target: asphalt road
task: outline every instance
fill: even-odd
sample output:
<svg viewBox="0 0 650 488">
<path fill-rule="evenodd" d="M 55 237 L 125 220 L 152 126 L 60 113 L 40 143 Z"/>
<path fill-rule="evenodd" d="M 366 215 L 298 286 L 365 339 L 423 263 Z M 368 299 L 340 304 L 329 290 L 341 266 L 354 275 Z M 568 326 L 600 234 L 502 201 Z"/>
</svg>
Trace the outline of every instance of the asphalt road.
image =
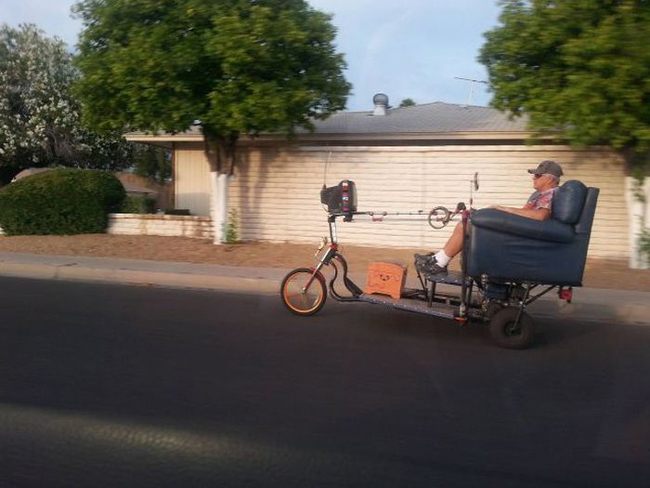
<svg viewBox="0 0 650 488">
<path fill-rule="evenodd" d="M 109 285 L 1 279 L 2 319 L 0 326 L 0 487 L 82 486 L 339 487 L 493 486 L 504 487 L 577 486 L 648 486 L 650 465 L 650 328 L 603 324 L 538 322 L 537 347 L 524 351 L 501 350 L 491 345 L 484 327 L 459 325 L 364 304 L 342 305 L 329 301 L 317 317 L 301 318 L 288 314 L 276 297 Z"/>
</svg>

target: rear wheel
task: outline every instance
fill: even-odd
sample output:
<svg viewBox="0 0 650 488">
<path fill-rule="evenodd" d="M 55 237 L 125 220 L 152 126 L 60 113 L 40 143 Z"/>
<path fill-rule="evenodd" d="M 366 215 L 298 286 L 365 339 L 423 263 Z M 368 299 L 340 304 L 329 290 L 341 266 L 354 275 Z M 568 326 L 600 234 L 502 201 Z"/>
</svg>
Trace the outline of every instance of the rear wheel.
<svg viewBox="0 0 650 488">
<path fill-rule="evenodd" d="M 518 322 L 515 324 L 519 310 L 517 307 L 506 307 L 496 312 L 490 322 L 489 327 L 491 338 L 501 347 L 512 349 L 523 349 L 529 347 L 533 341 L 533 320 L 526 312 L 522 311 Z"/>
<path fill-rule="evenodd" d="M 283 303 L 292 313 L 302 316 L 307 316 L 315 314 L 324 306 L 327 296 L 327 287 L 324 279 L 320 273 L 313 277 L 314 270 L 306 268 L 299 268 L 290 272 L 283 280 L 281 286 L 281 295 Z"/>
</svg>

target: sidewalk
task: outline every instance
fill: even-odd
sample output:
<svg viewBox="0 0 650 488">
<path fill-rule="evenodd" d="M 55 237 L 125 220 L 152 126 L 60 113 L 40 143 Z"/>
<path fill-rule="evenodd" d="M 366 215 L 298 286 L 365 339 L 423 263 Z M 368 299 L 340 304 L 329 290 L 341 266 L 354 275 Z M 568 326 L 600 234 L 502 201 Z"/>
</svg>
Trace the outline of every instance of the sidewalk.
<svg viewBox="0 0 650 488">
<path fill-rule="evenodd" d="M 87 281 L 172 287 L 266 294 L 278 294 L 281 280 L 289 270 L 280 268 L 246 267 L 205 264 L 196 264 L 116 258 L 50 255 L 21 253 L 0 253 L 0 276 L 8 276 L 41 279 Z M 575 288 L 572 305 L 559 300 L 552 292 L 531 305 L 529 309 L 530 313 L 541 317 L 558 319 L 567 318 L 604 323 L 634 325 L 650 325 L 650 293 L 646 292 L 585 288 Z M 365 283 L 365 274 L 353 273 L 350 277 L 362 287 Z M 411 276 L 409 286 L 417 286 Z"/>
</svg>

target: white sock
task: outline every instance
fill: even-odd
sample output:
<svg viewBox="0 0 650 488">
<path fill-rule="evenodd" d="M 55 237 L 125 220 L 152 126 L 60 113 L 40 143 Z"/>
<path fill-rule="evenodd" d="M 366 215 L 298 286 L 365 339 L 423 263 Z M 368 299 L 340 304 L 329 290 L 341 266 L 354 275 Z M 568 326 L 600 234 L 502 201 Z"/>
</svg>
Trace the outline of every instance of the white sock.
<svg viewBox="0 0 650 488">
<path fill-rule="evenodd" d="M 450 261 L 452 259 L 443 251 L 445 250 L 440 250 L 435 256 L 437 263 L 442 267 L 446 267 Z"/>
</svg>

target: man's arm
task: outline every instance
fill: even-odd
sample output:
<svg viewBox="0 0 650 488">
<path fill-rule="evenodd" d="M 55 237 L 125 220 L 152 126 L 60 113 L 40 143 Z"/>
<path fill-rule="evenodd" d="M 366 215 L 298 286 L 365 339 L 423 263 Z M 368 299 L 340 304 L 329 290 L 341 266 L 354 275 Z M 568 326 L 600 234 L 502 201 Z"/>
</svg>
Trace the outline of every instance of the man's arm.
<svg viewBox="0 0 650 488">
<path fill-rule="evenodd" d="M 509 213 L 522 216 L 528 218 L 535 220 L 543 221 L 549 219 L 551 215 L 551 210 L 545 208 L 535 209 L 519 208 L 499 206 L 494 206 L 495 209 Z"/>
</svg>

